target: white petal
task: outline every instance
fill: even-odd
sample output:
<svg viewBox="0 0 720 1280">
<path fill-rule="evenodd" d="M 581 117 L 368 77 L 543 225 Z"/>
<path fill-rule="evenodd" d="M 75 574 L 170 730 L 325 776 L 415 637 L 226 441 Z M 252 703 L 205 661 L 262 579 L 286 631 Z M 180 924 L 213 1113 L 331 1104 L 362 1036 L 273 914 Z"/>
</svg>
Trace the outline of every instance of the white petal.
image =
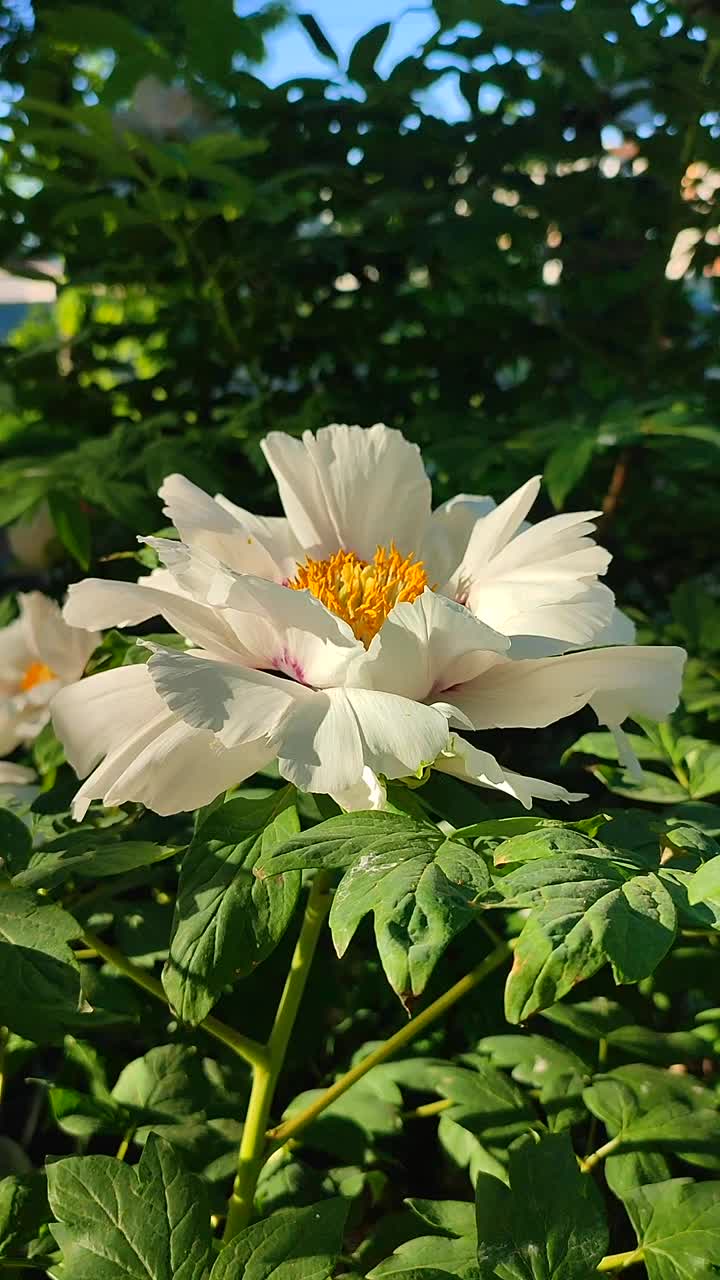
<svg viewBox="0 0 720 1280">
<path fill-rule="evenodd" d="M 276 732 L 298 696 L 312 696 L 300 686 L 266 673 L 169 650 L 156 650 L 148 663 L 148 669 L 156 690 L 168 708 L 193 727 L 210 730 L 224 747 L 230 748 L 262 738 L 268 739 Z"/>
<path fill-rule="evenodd" d="M 165 711 L 138 730 L 104 760 L 76 794 L 73 804 L 73 815 L 80 820 L 92 799 L 101 799 L 106 806 L 116 806 L 130 801 L 141 803 L 161 815 L 188 811 L 207 804 L 223 791 L 241 782 L 271 761 L 274 752 L 267 742 L 247 742 L 231 750 L 225 750 L 212 732 L 193 728 L 169 712 Z"/>
<path fill-rule="evenodd" d="M 343 690 L 319 691 L 298 704 L 283 726 L 277 742 L 279 772 L 282 776 L 304 791 L 333 795 L 343 794 L 355 788 L 362 777 L 364 766 L 362 741 L 355 716 Z"/>
<path fill-rule="evenodd" d="M 584 793 L 572 793 L 555 784 L 504 769 L 491 754 L 480 750 L 461 738 L 454 736 L 452 740 L 452 750 L 442 755 L 435 761 L 434 768 L 442 772 L 446 772 L 473 784 L 501 791 L 515 798 L 526 808 L 531 808 L 533 797 L 553 801 L 575 801 L 585 798 Z"/>
<path fill-rule="evenodd" d="M 104 756 L 116 750 L 150 721 L 167 710 L 157 693 L 146 665 L 138 664 L 113 669 L 90 676 L 61 690 L 53 699 L 51 710 L 55 731 L 64 748 L 69 762 L 79 777 L 85 777 Z"/>
<path fill-rule="evenodd" d="M 626 733 L 617 725 L 612 725 L 611 731 L 615 741 L 620 765 L 627 771 L 639 782 L 643 782 L 643 769 Z"/>
<path fill-rule="evenodd" d="M 334 424 L 316 433 L 305 432 L 301 442 L 280 432 L 270 432 L 261 445 L 278 484 L 281 499 L 293 532 L 307 554 L 320 559 L 342 548 L 353 551 L 361 558 L 371 560 L 378 545 L 389 546 L 393 540 L 405 556 L 421 547 L 430 513 L 430 484 L 424 469 L 419 449 L 398 432 L 378 423 L 369 429 Z"/>
<path fill-rule="evenodd" d="M 415 775 L 434 760 L 436 756 L 447 744 L 449 733 L 446 717 L 438 710 L 397 695 L 360 689 L 347 689 L 345 693 L 357 719 L 363 743 L 364 759 L 375 771 L 390 779 Z"/>
<path fill-rule="evenodd" d="M 281 727 L 277 736 L 280 773 L 303 790 L 337 795 L 356 786 L 366 764 L 376 773 L 390 779 L 418 774 L 447 745 L 449 734 L 446 717 L 437 710 L 395 695 L 360 689 L 335 689 L 312 695 L 297 706 Z"/>
<path fill-rule="evenodd" d="M 64 681 L 74 681 L 80 677 L 90 656 L 101 640 L 99 633 L 76 628 L 68 624 L 56 602 L 38 592 L 20 595 L 19 601 L 30 644 L 39 661 L 45 664 Z"/>
<path fill-rule="evenodd" d="M 252 573 L 278 581 L 285 577 L 263 540 L 263 522 L 226 502 L 220 503 L 181 475 L 173 474 L 165 478 L 158 495 L 165 501 L 164 512 L 172 522 L 183 542 L 206 551 L 235 571 Z"/>
<path fill-rule="evenodd" d="M 87 579 L 70 586 L 64 610 L 64 618 L 74 626 L 103 628 L 132 626 L 156 616 L 163 616 L 171 627 L 194 644 L 207 649 L 217 656 L 233 662 L 250 658 L 232 628 L 219 612 L 176 591 L 165 591 L 139 584 L 97 579 Z"/>
<path fill-rule="evenodd" d="M 594 643 L 594 635 L 609 623 L 613 606 L 613 595 L 595 579 L 606 571 L 611 556 L 591 540 L 593 512 L 562 514 L 521 529 L 522 522 L 536 496 L 540 484 L 537 477 L 475 525 L 462 561 L 444 590 L 466 601 L 469 608 L 489 625 L 506 634 L 536 636 L 563 641 L 566 645 Z"/>
<path fill-rule="evenodd" d="M 354 683 L 361 683 L 365 687 L 396 693 L 412 699 L 422 700 L 476 676 L 493 660 L 492 655 L 508 650 L 509 641 L 478 620 L 464 607 L 427 589 L 414 602 L 397 604 L 388 616 L 381 630 L 372 640 L 364 663 L 356 668 Z"/>
<path fill-rule="evenodd" d="M 537 636 L 513 635 L 509 655 L 513 659 L 536 658 L 556 656 L 579 648 L 630 645 L 635 641 L 636 628 L 632 620 L 618 609 L 614 608 L 609 622 L 593 635 L 588 644 L 574 646 L 560 640 Z"/>
<path fill-rule="evenodd" d="M 39 659 L 32 645 L 26 618 L 22 615 L 0 630 L 0 691 L 9 695 L 15 692 L 29 664 Z"/>
<path fill-rule="evenodd" d="M 345 683 L 350 669 L 365 658 L 365 650 L 348 625 L 329 611 L 324 605 L 307 591 L 298 591 L 248 575 L 238 576 L 225 573 L 217 576 L 209 594 L 212 603 L 228 610 L 227 616 L 244 645 L 258 656 L 255 664 L 269 670 L 277 670 L 306 685 L 323 688 Z"/>
<path fill-rule="evenodd" d="M 381 810 L 386 807 L 387 799 L 386 787 L 369 766 L 364 766 L 360 780 L 356 785 L 343 792 L 332 795 L 332 799 L 345 811 L 374 810 Z"/>
<path fill-rule="evenodd" d="M 0 786 L 10 785 L 13 786 L 24 786 L 33 783 L 36 779 L 36 772 L 32 769 L 9 762 L 2 761 L 0 764 Z"/>
<path fill-rule="evenodd" d="M 541 477 L 536 475 L 486 515 L 477 520 L 471 532 L 464 557 L 452 580 L 461 585 L 474 582 L 478 575 L 506 545 L 517 532 L 537 497 L 540 489 Z"/>
<path fill-rule="evenodd" d="M 286 517 L 275 517 L 259 516 L 235 505 L 220 493 L 215 495 L 215 502 L 230 513 L 254 535 L 267 550 L 278 569 L 282 580 L 293 577 L 298 563 L 304 559 L 304 552 L 294 535 Z"/>
<path fill-rule="evenodd" d="M 581 580 L 571 583 L 549 578 L 542 584 L 528 582 L 520 583 L 502 580 L 474 587 L 468 599 L 468 606 L 489 624 L 509 635 L 534 635 L 558 640 L 562 649 L 567 650 L 573 646 L 584 647 L 595 644 L 597 635 L 606 627 L 612 615 L 614 600 L 612 593 L 603 583 Z"/>
<path fill-rule="evenodd" d="M 0 757 L 9 754 L 24 740 L 19 728 L 21 715 L 15 698 L 1 697 L 0 702 Z"/>
<path fill-rule="evenodd" d="M 500 658 L 482 676 L 453 691 L 452 701 L 472 722 L 477 729 L 496 727 L 545 727 L 590 703 L 602 723 L 619 725 L 628 716 L 640 716 L 658 720 L 668 715 L 677 705 L 685 654 L 683 650 L 671 647 L 625 646 L 569 653 L 559 657 L 516 661 Z"/>
<path fill-rule="evenodd" d="M 433 511 L 420 555 L 426 567 L 429 580 L 435 583 L 446 583 L 463 559 L 471 533 L 479 518 L 486 515 L 496 507 L 495 500 L 488 496 L 460 494 L 453 497 Z"/>
</svg>

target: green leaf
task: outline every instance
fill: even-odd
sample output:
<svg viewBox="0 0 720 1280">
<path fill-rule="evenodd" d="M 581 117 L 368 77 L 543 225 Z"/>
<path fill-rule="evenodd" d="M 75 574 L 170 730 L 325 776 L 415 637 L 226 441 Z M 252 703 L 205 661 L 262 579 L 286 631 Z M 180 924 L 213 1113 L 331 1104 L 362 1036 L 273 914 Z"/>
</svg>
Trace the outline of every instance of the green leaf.
<svg viewBox="0 0 720 1280">
<path fill-rule="evenodd" d="M 689 904 L 694 905 L 707 899 L 720 900 L 720 856 L 716 856 L 703 864 L 692 876 L 687 887 Z"/>
<path fill-rule="evenodd" d="M 368 1151 L 380 1137 L 389 1138 L 395 1136 L 401 1129 L 400 1113 L 401 1095 L 396 1089 L 390 1097 L 370 1072 L 365 1078 L 354 1085 L 344 1094 L 329 1105 L 322 1113 L 304 1132 L 303 1142 L 314 1149 L 329 1153 L 339 1159 L 347 1162 L 362 1163 L 366 1160 Z M 283 1114 L 283 1121 L 300 1113 L 323 1093 L 322 1089 L 306 1090 L 294 1098 Z"/>
<path fill-rule="evenodd" d="M 544 477 L 552 503 L 558 511 L 563 507 L 565 500 L 583 477 L 595 453 L 596 443 L 594 436 L 588 430 L 585 434 L 569 433 L 566 438 L 550 455 L 544 467 Z"/>
<path fill-rule="evenodd" d="M 592 732 L 583 735 L 565 750 L 561 758 L 561 763 L 566 763 L 574 754 L 581 754 L 617 763 L 619 759 L 617 741 L 611 733 L 599 732 Z M 627 737 L 634 753 L 639 760 L 665 761 L 666 755 L 659 746 L 642 735 L 629 733 Z"/>
<path fill-rule="evenodd" d="M 435 1091 L 455 1104 L 445 1114 L 453 1121 L 481 1138 L 483 1142 L 496 1146 L 506 1146 L 538 1119 L 525 1095 L 500 1072 L 474 1055 L 465 1055 L 473 1061 L 474 1070 L 449 1064 L 437 1076 L 434 1086 Z"/>
<path fill-rule="evenodd" d="M 158 1280 L 206 1280 L 210 1246 L 210 1224 L 204 1189 L 199 1179 L 185 1171 L 173 1147 L 155 1136 L 149 1140 L 138 1165 L 132 1168 L 108 1156 L 71 1157 L 47 1166 L 50 1205 L 58 1222 L 50 1227 L 63 1254 L 63 1280 Z"/>
<path fill-rule="evenodd" d="M 97 1132 L 121 1134 L 128 1128 L 128 1117 L 126 1111 L 106 1100 L 100 1100 L 80 1091 L 64 1087 L 54 1086 L 49 1089 L 49 1098 L 53 1118 L 64 1133 L 86 1141 Z"/>
<path fill-rule="evenodd" d="M 402 999 L 422 993 L 438 960 L 451 940 L 470 922 L 474 914 L 472 904 L 489 887 L 489 874 L 481 855 L 463 845 L 447 840 L 439 845 L 428 828 L 425 851 L 399 861 L 396 852 L 368 852 L 346 872 L 335 893 L 329 921 L 337 953 L 343 955 L 361 920 L 369 911 L 374 914 L 375 936 L 384 971 L 392 987 Z"/>
<path fill-rule="evenodd" d="M 720 1119 L 712 1092 L 693 1079 L 641 1064 L 633 1064 L 599 1077 L 582 1093 L 586 1106 L 597 1118 L 602 1120 L 611 1138 L 617 1141 L 618 1148 L 627 1151 L 668 1151 L 691 1163 L 715 1169 L 720 1166 Z"/>
<path fill-rule="evenodd" d="M 112 1091 L 112 1101 L 134 1112 L 139 1129 L 138 1140 L 143 1143 L 149 1130 L 141 1128 L 143 1122 L 151 1127 L 153 1122 L 168 1125 L 185 1123 L 194 1118 L 202 1118 L 204 1102 L 208 1094 L 208 1084 L 203 1074 L 200 1057 L 192 1047 L 176 1044 L 155 1046 L 142 1057 L 128 1063 L 121 1072 Z"/>
<path fill-rule="evenodd" d="M 616 982 L 636 982 L 654 970 L 672 945 L 676 927 L 676 914 L 672 899 L 660 878 L 653 873 L 626 880 L 609 859 L 559 856 L 555 859 L 530 862 L 496 883 L 513 906 L 532 909 L 517 944 L 505 994 L 506 1014 L 510 1022 L 524 1021 L 530 1014 L 557 1002 L 580 981 L 593 975 L 606 961 L 611 964 Z"/>
<path fill-rule="evenodd" d="M 232 0 L 181 0 L 179 8 L 185 25 L 186 35 L 186 45 L 192 66 L 206 78 L 223 82 L 231 71 L 233 54 L 238 46 L 238 38 L 241 32 L 241 24 L 235 13 Z"/>
<path fill-rule="evenodd" d="M 512 1079 L 539 1090 L 539 1099 L 545 1111 L 549 1127 L 555 1130 L 583 1121 L 582 1093 L 589 1071 L 587 1064 L 568 1048 L 542 1035 L 499 1035 L 485 1038 L 478 1043 L 478 1052 L 489 1056 L 494 1066 L 512 1069 Z M 474 1060 L 475 1055 L 464 1055 L 463 1061 Z"/>
<path fill-rule="evenodd" d="M 663 774 L 648 770 L 643 770 L 643 780 L 635 782 L 623 769 L 608 765 L 599 765 L 591 767 L 591 771 L 612 793 L 637 801 L 654 804 L 677 804 L 688 799 L 688 791 L 678 781 Z"/>
<path fill-rule="evenodd" d="M 32 894 L 20 891 L 6 891 L 0 894 L 0 1022 L 19 1034 L 42 1043 L 55 1040 L 68 1027 L 76 1024 L 81 1000 L 79 971 L 68 942 L 80 935 L 80 928 L 70 915 L 57 906 L 39 904 Z"/>
<path fill-rule="evenodd" d="M 440 1116 L 437 1133 L 439 1143 L 458 1167 L 467 1170 L 471 1184 L 474 1189 L 479 1173 L 487 1173 L 507 1183 L 507 1173 L 497 1153 L 497 1148 L 492 1152 L 472 1133 L 443 1112 Z"/>
<path fill-rule="evenodd" d="M 513 835 L 495 848 L 493 858 L 496 866 L 501 866 L 525 862 L 539 858 L 545 858 L 552 854 L 562 854 L 569 857 L 592 850 L 598 850 L 596 842 L 573 830 L 560 827 L 555 828 L 544 826 L 524 834 Z"/>
<path fill-rule="evenodd" d="M 252 870 L 261 859 L 270 859 L 275 848 L 300 828 L 292 787 L 261 800 L 234 799 L 213 812 L 201 825 L 182 864 L 169 956 L 162 979 L 169 1000 L 182 1020 L 194 1026 L 210 1012 L 225 986 L 254 969 L 276 946 L 292 917 L 301 884 L 298 871 L 271 873 L 257 879 Z"/>
<path fill-rule="evenodd" d="M 336 53 L 316 19 L 311 13 L 300 13 L 296 15 L 306 34 L 319 54 L 337 64 L 338 58 Z"/>
<path fill-rule="evenodd" d="M 61 491 L 51 491 L 48 495 L 48 503 L 52 519 L 58 536 L 64 547 L 84 570 L 89 570 L 91 555 L 91 535 L 90 524 L 87 514 L 83 509 L 77 496 Z"/>
<path fill-rule="evenodd" d="M 368 1273 L 368 1280 L 380 1280 L 386 1277 L 405 1277 L 409 1280 L 448 1280 L 452 1277 L 458 1280 L 481 1280 L 481 1272 L 476 1259 L 477 1245 L 474 1230 L 472 1235 L 456 1238 L 433 1236 L 422 1236 L 402 1244 L 386 1259 Z"/>
<path fill-rule="evenodd" d="M 380 55 L 392 28 L 392 22 L 381 22 L 359 38 L 353 48 L 349 58 L 347 72 L 348 78 L 363 84 L 376 78 L 375 65 Z"/>
<path fill-rule="evenodd" d="M 343 1233 L 349 1205 L 341 1199 L 333 1198 L 308 1207 L 280 1210 L 243 1231 L 221 1252 L 212 1269 L 211 1280 L 236 1280 L 240 1276 L 247 1280 L 305 1280 L 329 1280 L 342 1247 Z"/>
<path fill-rule="evenodd" d="M 32 853 L 23 866 L 13 862 L 11 868 L 13 885 L 19 888 L 37 888 L 59 883 L 71 876 L 95 879 L 109 877 L 160 861 L 172 855 L 174 851 L 154 843 L 139 841 L 120 841 L 111 833 L 91 831 L 70 831 L 55 839 L 47 842 Z"/>
<path fill-rule="evenodd" d="M 618 1154 L 608 1156 L 604 1162 L 604 1174 L 608 1187 L 616 1197 L 624 1201 L 628 1195 L 638 1187 L 645 1184 L 665 1181 L 671 1177 L 671 1168 L 668 1158 L 659 1152 L 647 1151 L 622 1151 Z"/>
<path fill-rule="evenodd" d="M 483 1280 L 526 1280 L 530 1277 L 541 1277 L 545 1280 L 587 1280 L 607 1249 L 608 1233 L 601 1198 L 592 1180 L 580 1173 L 570 1140 L 564 1135 L 547 1135 L 538 1141 L 532 1136 L 523 1139 L 511 1150 L 509 1167 L 510 1187 L 486 1174 L 479 1174 L 476 1187 L 478 1258 Z"/>
<path fill-rule="evenodd" d="M 709 742 L 698 742 L 686 752 L 684 758 L 688 767 L 689 789 L 690 796 L 694 799 L 702 799 L 720 792 L 720 748 Z"/>
<path fill-rule="evenodd" d="M 32 839 L 28 826 L 7 809 L 0 809 L 0 858 L 4 867 L 11 868 L 16 860 L 23 862 L 29 857 L 32 849 Z"/>
<path fill-rule="evenodd" d="M 11 1174 L 0 1181 L 0 1259 L 11 1255 L 18 1256 L 22 1248 L 38 1234 L 40 1228 L 50 1217 L 47 1200 L 46 1178 L 43 1173 Z"/>
<path fill-rule="evenodd" d="M 450 1236 L 476 1238 L 475 1212 L 474 1205 L 468 1202 L 452 1200 L 441 1201 L 410 1198 L 405 1201 L 414 1213 L 426 1224 Z"/>
<path fill-rule="evenodd" d="M 262 877 L 292 870 L 321 868 L 330 869 L 348 867 L 367 855 L 381 856 L 385 854 L 401 859 L 409 858 L 440 846 L 447 838 L 432 824 L 419 823 L 404 815 L 385 811 L 343 813 L 328 819 L 310 830 L 285 841 L 273 854 L 271 859 L 258 863 L 255 874 Z"/>
<path fill-rule="evenodd" d="M 694 1183 L 691 1179 L 677 1178 L 664 1182 L 638 1187 L 625 1197 L 625 1205 L 638 1238 L 638 1260 L 644 1263 L 649 1280 L 715 1280 L 720 1262 L 720 1182 Z"/>
</svg>

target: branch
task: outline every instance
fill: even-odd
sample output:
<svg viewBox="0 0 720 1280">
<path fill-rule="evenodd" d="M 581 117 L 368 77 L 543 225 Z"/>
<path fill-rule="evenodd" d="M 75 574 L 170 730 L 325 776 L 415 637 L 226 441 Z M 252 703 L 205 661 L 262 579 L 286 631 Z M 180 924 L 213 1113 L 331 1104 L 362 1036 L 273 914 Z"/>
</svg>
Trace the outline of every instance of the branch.
<svg viewBox="0 0 720 1280">
<path fill-rule="evenodd" d="M 268 1138 L 279 1144 L 283 1144 L 303 1130 L 335 1101 L 376 1066 L 384 1062 L 410 1042 L 505 961 L 510 954 L 510 947 L 502 941 L 480 964 L 385 1042 L 344 1075 L 303 1111 L 268 1132 Z"/>
<path fill-rule="evenodd" d="M 168 1001 L 164 989 L 159 981 L 129 960 L 118 950 L 90 931 L 83 929 L 83 939 L 88 947 L 93 949 L 100 957 L 149 994 L 168 1006 Z M 237 1032 L 212 1016 L 208 1016 L 198 1024 L 201 1029 L 243 1058 L 254 1067 L 265 1067 L 268 1055 L 265 1047 L 258 1042 Z"/>
</svg>

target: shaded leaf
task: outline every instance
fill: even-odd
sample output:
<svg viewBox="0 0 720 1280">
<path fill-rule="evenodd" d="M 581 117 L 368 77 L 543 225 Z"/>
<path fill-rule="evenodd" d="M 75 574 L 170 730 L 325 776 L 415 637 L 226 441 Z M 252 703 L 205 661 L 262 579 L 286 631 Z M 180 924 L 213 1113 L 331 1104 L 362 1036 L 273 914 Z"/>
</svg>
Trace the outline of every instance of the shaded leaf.
<svg viewBox="0 0 720 1280">
<path fill-rule="evenodd" d="M 19 1034 L 42 1043 L 55 1039 L 67 1028 L 76 1023 L 80 1002 L 80 974 L 68 943 L 80 935 L 80 928 L 70 915 L 57 906 L 40 904 L 32 894 L 21 891 L 0 893 L 0 1022 Z"/>
<path fill-rule="evenodd" d="M 168 962 L 163 973 L 163 983 L 169 1000 L 183 1021 L 195 1025 L 209 1013 L 225 986 L 253 969 L 269 954 L 282 936 L 293 914 L 300 887 L 299 872 L 283 872 L 257 878 L 252 873 L 257 861 L 271 857 L 276 846 L 300 828 L 291 787 L 260 801 L 234 799 L 213 812 L 202 824 L 182 863 Z"/>
</svg>

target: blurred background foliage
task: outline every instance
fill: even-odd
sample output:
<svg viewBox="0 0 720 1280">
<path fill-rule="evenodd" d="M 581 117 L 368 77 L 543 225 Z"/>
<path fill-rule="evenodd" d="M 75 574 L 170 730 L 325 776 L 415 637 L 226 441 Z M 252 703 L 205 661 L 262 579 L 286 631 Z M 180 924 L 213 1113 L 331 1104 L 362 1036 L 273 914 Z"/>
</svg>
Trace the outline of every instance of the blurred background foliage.
<svg viewBox="0 0 720 1280">
<path fill-rule="evenodd" d="M 8 272 L 57 291 L 54 306 L 36 306 L 5 332 L 0 387 L 0 524 L 13 527 L 16 555 L 4 563 L 9 586 L 41 585 L 58 593 L 92 563 L 97 573 L 135 574 L 133 560 L 105 561 L 164 523 L 155 489 L 173 469 L 243 505 L 270 511 L 276 500 L 257 442 L 271 428 L 297 433 L 334 421 L 396 425 L 423 447 L 439 502 L 458 490 L 503 496 L 535 471 L 546 474 L 545 514 L 565 506 L 603 508 L 601 535 L 616 553 L 610 583 L 641 625 L 641 639 L 685 642 L 692 650 L 685 729 L 696 732 L 720 714 L 720 604 L 717 599 L 718 313 L 720 149 L 720 7 L 712 0 L 515 0 L 438 0 L 424 8 L 436 29 L 411 54 L 387 60 L 390 21 L 371 27 L 342 58 L 313 14 L 272 4 L 249 14 L 228 0 L 126 0 L 94 5 L 12 0 L 1 15 L 0 262 Z M 270 84 L 263 72 L 267 37 L 291 21 L 318 54 L 319 73 Z M 58 553 L 51 568 L 17 554 L 27 527 L 46 525 Z M 450 85 L 456 109 L 437 108 Z"/>
</svg>

